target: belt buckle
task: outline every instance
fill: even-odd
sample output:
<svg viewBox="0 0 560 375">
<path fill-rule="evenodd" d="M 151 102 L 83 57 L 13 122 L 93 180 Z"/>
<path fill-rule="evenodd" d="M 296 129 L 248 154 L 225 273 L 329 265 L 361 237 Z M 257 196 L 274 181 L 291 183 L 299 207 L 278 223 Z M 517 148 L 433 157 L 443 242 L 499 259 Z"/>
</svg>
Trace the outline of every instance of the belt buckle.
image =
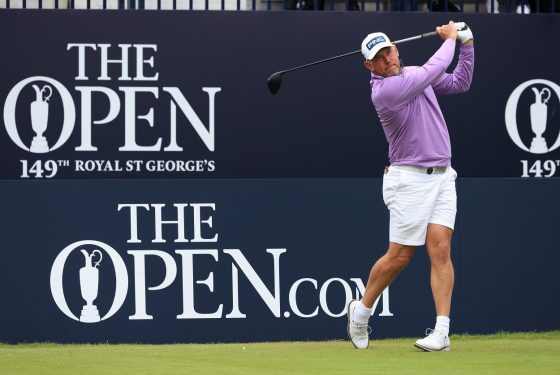
<svg viewBox="0 0 560 375">
<path fill-rule="evenodd" d="M 426 172 L 427 172 L 428 175 L 431 175 L 434 171 L 435 170 L 431 167 L 429 167 Z"/>
</svg>

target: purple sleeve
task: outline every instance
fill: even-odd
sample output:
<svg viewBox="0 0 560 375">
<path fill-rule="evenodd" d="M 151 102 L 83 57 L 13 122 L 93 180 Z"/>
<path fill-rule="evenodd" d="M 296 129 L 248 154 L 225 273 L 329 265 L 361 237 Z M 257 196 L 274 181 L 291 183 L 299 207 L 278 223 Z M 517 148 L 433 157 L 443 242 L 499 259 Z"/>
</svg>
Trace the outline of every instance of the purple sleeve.
<svg viewBox="0 0 560 375">
<path fill-rule="evenodd" d="M 445 74 L 435 81 L 432 86 L 436 95 L 440 95 L 460 93 L 468 91 L 470 87 L 473 75 L 474 65 L 474 45 L 461 45 L 460 50 L 459 59 L 456 67 L 451 74 Z"/>
<path fill-rule="evenodd" d="M 440 78 L 452 61 L 455 49 L 455 40 L 446 40 L 434 55 L 422 66 L 414 69 L 408 70 L 403 74 L 383 79 L 381 84 L 378 88 L 372 92 L 372 99 L 377 108 L 396 108 L 407 103 L 417 96 L 437 79 Z"/>
</svg>

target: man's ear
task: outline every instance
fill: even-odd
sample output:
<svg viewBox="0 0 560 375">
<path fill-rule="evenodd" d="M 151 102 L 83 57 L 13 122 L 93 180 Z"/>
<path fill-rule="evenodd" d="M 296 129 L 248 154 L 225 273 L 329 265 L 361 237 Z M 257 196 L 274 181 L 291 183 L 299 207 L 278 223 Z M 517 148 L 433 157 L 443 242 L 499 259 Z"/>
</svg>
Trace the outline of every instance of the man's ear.
<svg viewBox="0 0 560 375">
<path fill-rule="evenodd" d="M 365 60 L 364 63 L 364 67 L 368 70 L 372 72 L 374 72 L 373 65 L 373 63 L 369 60 Z"/>
</svg>

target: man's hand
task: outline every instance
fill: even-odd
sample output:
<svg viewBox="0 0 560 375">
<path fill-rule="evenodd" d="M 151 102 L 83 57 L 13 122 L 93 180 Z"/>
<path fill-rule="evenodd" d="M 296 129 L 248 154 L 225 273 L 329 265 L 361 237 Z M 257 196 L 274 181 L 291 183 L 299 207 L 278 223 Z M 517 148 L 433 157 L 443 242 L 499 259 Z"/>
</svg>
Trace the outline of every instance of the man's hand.
<svg viewBox="0 0 560 375">
<path fill-rule="evenodd" d="M 456 40 L 458 35 L 456 27 L 453 21 L 449 21 L 448 25 L 443 25 L 439 27 L 436 27 L 436 31 L 440 37 L 444 40 L 450 39 L 455 40 Z"/>
<path fill-rule="evenodd" d="M 474 40 L 472 31 L 465 22 L 459 22 L 455 24 L 458 30 L 457 34 L 458 36 L 457 37 L 462 44 L 468 45 L 473 44 L 473 40 Z"/>
</svg>

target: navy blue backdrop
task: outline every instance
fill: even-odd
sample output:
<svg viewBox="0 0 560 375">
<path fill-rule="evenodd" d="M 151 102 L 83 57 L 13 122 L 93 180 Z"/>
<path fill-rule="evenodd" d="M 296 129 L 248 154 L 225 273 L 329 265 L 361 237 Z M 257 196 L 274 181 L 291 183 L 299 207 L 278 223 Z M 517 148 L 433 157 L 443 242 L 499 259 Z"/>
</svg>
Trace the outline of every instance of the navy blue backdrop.
<svg viewBox="0 0 560 375">
<path fill-rule="evenodd" d="M 356 295 L 356 277 L 365 283 L 372 263 L 385 252 L 387 241 L 387 214 L 381 198 L 381 179 L 310 180 L 150 181 L 95 181 L 1 182 L 3 256 L 0 286 L 4 308 L 0 309 L 1 341 L 198 342 L 345 338 L 345 317 L 333 317 L 344 311 L 345 299 Z M 560 288 L 556 268 L 560 258 L 554 247 L 558 217 L 558 179 L 463 179 L 458 182 L 459 212 L 453 243 L 453 259 L 457 275 L 453 308 L 453 332 L 487 333 L 502 330 L 534 330 L 557 329 Z M 101 242 L 114 249 L 125 262 L 128 287 L 124 303 L 112 317 L 97 323 L 82 323 L 64 315 L 53 299 L 51 280 L 55 259 L 69 245 L 73 250 L 65 261 L 62 287 L 69 310 L 78 318 L 85 303 L 80 294 L 79 269 L 85 265 L 80 249 L 90 252 L 101 247 L 91 241 Z M 429 285 L 429 262 L 422 246 L 409 266 L 390 287 L 387 301 L 380 301 L 373 318 L 374 337 L 417 336 L 433 323 L 434 312 Z M 130 209 L 117 207 L 126 204 L 163 204 L 163 221 L 178 220 L 174 204 L 214 203 L 214 209 L 203 209 L 202 220 L 212 217 L 212 226 L 202 224 L 202 238 L 218 238 L 208 243 L 194 243 L 192 206 L 186 207 L 183 226 L 187 242 L 179 243 L 177 224 L 163 224 L 163 242 L 155 242 L 154 208 L 137 210 L 137 242 L 132 244 Z M 116 271 L 107 253 L 103 250 L 98 295 L 95 303 L 103 319 L 115 299 Z M 172 256 L 178 272 L 169 286 L 160 290 L 146 290 L 160 285 L 170 272 L 159 255 L 148 255 L 143 269 L 135 265 L 132 252 L 143 250 L 161 251 Z M 271 295 L 278 298 L 279 313 L 277 317 L 256 290 L 257 281 L 227 251 L 238 248 Z M 153 319 L 130 319 L 140 310 L 135 278 L 141 273 L 145 274 L 145 311 Z M 222 304 L 222 312 L 213 318 L 178 319 L 185 301 L 193 300 L 196 313 L 215 313 Z M 177 250 L 214 250 L 216 255 L 195 255 L 190 273 Z M 275 282 L 274 259 L 267 249 L 286 249 L 278 255 L 278 278 Z M 193 280 L 193 294 L 184 295 L 184 280 Z M 226 318 L 234 309 L 234 299 L 244 317 Z M 295 290 L 295 306 L 290 301 L 290 290 L 302 278 Z M 195 281 L 205 281 L 213 273 L 212 287 Z M 239 277 L 232 280 L 233 264 Z M 233 297 L 235 285 L 239 292 L 237 299 Z M 321 289 L 326 295 L 321 303 Z"/>
<path fill-rule="evenodd" d="M 194 342 L 329 339 L 345 337 L 344 306 L 347 298 L 360 296 L 372 263 L 387 249 L 388 215 L 381 198 L 381 173 L 387 161 L 386 141 L 369 98 L 368 74 L 356 56 L 285 75 L 281 91 L 273 97 L 266 88 L 266 78 L 275 71 L 357 49 L 366 33 L 382 30 L 395 40 L 430 31 L 450 18 L 445 14 L 398 14 L 274 12 L 57 12 L 0 10 L 0 105 L 3 114 L 0 132 L 0 208 L 2 245 L 0 268 L 0 341 L 121 342 Z M 482 333 L 504 330 L 558 330 L 560 280 L 555 269 L 560 260 L 555 243 L 558 210 L 560 121 L 560 79 L 556 69 L 560 56 L 552 47 L 560 27 L 556 15 L 534 16 L 461 14 L 475 34 L 476 61 L 474 81 L 470 93 L 440 99 L 452 138 L 454 167 L 458 170 L 459 211 L 452 252 L 457 277 L 453 304 L 452 331 Z M 374 337 L 419 336 L 435 321 L 424 248 L 380 300 L 373 319 Z M 405 64 L 423 64 L 441 43 L 435 38 L 401 45 Z M 81 317 L 87 296 L 96 307 L 99 323 Z M 537 102 L 546 121 L 530 118 L 531 106 Z M 80 249 L 96 260 L 103 257 L 93 272 Z M 542 136 L 546 147 L 532 147 L 533 139 Z M 527 65 L 527 45 L 533 61 L 547 63 Z M 494 30 L 509 30 L 507 40 Z M 91 273 L 80 280 L 80 268 Z"/>
<path fill-rule="evenodd" d="M 5 129 L 0 129 L 0 148 L 4 151 L 0 171 L 0 179 L 21 178 L 24 168 L 20 160 L 26 160 L 28 171 L 37 160 L 69 161 L 69 166 L 59 166 L 55 178 L 300 178 L 377 177 L 387 161 L 387 145 L 369 96 L 369 76 L 358 55 L 286 74 L 279 94 L 269 94 L 265 79 L 274 72 L 357 49 L 367 33 L 382 30 L 395 40 L 431 31 L 452 16 L 444 14 L 400 14 L 349 12 L 144 12 L 86 12 L 4 11 L 0 12 L 2 58 L 0 62 L 0 104 L 6 114 L 6 99 L 17 83 L 31 77 L 50 77 L 65 87 L 73 101 L 76 116 L 67 142 L 47 153 L 31 153 L 16 145 Z M 536 100 L 532 88 L 550 91 L 544 139 L 550 149 L 560 138 L 560 92 L 557 65 L 559 57 L 553 46 L 560 27 L 557 16 L 541 14 L 524 17 L 517 15 L 460 14 L 461 19 L 471 25 L 476 39 L 476 64 L 473 84 L 468 94 L 440 98 L 453 142 L 453 162 L 462 177 L 522 177 L 538 161 L 542 164 L 549 160 L 555 176 L 560 153 L 558 148 L 539 155 L 524 150 L 510 139 L 505 120 L 506 105 L 516 88 L 528 81 L 541 80 L 523 89 L 512 103 L 520 145 L 529 149 L 533 135 L 528 110 Z M 27 149 L 34 135 L 30 126 L 30 103 L 37 97 L 32 85 L 53 87 L 46 138 L 50 148 L 60 138 L 63 113 L 60 94 L 53 84 L 40 79 L 25 84 L 16 99 L 13 127 Z M 156 172 L 145 169 L 108 173 L 106 165 L 89 171 L 77 168 L 75 161 L 98 160 L 110 161 L 153 160 L 212 161 L 213 167 L 203 166 L 196 172 Z M 209 150 L 177 104 L 177 116 L 171 116 L 170 103 L 176 103 L 164 87 L 176 87 L 196 113 L 204 127 L 210 128 L 210 96 L 203 88 L 220 88 L 214 95 L 214 151 Z M 91 145 L 96 151 L 75 151 L 84 145 L 84 114 L 91 116 L 90 122 L 104 119 L 110 110 L 107 94 L 95 90 L 87 110 L 83 108 L 84 88 L 112 90 L 121 106 L 108 124 L 91 124 Z M 437 36 L 399 46 L 405 65 L 422 65 L 441 44 Z M 161 139 L 158 151 L 118 151 L 125 143 L 125 117 L 126 107 L 135 123 L 137 145 L 154 146 Z M 171 142 L 171 118 L 176 118 L 176 142 L 184 151 L 163 151 Z M 147 88 L 158 91 L 136 93 L 134 110 L 126 102 L 124 90 Z M 107 50 L 107 73 L 102 80 L 102 48 Z M 122 69 L 123 54 L 120 45 L 127 45 L 127 74 Z M 83 71 L 80 75 L 79 44 L 83 44 Z M 138 50 L 146 61 L 138 75 Z M 533 64 L 528 64 L 525 51 L 529 45 Z M 152 109 L 152 125 L 143 117 Z M 508 30 L 507 37 L 496 33 L 496 29 Z"/>
</svg>

